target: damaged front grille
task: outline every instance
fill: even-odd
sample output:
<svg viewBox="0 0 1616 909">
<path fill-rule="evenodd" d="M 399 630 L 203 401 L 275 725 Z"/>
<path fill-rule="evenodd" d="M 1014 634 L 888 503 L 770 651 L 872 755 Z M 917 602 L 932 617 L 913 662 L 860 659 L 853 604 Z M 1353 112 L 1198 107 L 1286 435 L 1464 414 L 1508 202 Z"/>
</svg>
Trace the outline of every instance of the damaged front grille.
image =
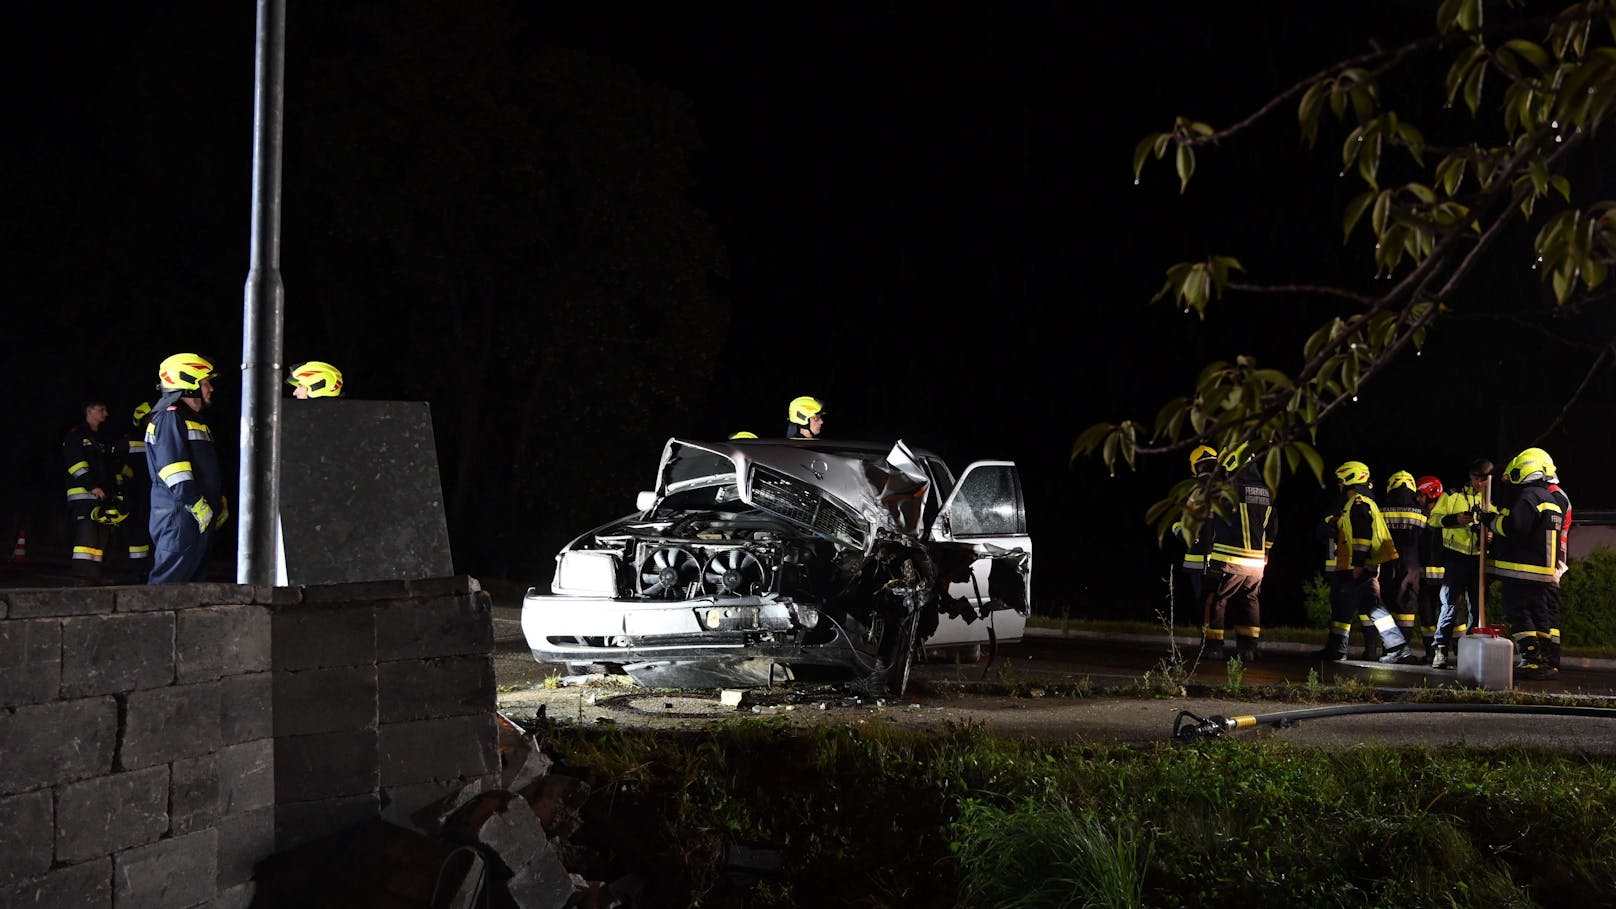
<svg viewBox="0 0 1616 909">
<path fill-rule="evenodd" d="M 786 519 L 811 529 L 826 538 L 856 546 L 863 545 L 863 529 L 858 520 L 829 501 L 814 486 L 758 464 L 755 468 L 751 488 L 753 504 Z"/>
</svg>

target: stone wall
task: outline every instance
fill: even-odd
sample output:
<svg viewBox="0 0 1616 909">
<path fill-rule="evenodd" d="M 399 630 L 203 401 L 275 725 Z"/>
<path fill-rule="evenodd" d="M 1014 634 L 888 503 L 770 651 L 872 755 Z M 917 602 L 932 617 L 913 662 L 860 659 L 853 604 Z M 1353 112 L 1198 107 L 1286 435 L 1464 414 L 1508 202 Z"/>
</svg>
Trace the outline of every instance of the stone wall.
<svg viewBox="0 0 1616 909">
<path fill-rule="evenodd" d="M 465 787 L 485 788 L 498 778 L 490 607 L 474 580 L 462 577 L 294 588 L 260 588 L 223 584 L 0 591 L 0 905 L 143 907 L 245 905 L 251 900 L 254 864 L 270 855 L 360 821 L 381 816 L 406 826 L 430 827 L 434 802 Z"/>
</svg>

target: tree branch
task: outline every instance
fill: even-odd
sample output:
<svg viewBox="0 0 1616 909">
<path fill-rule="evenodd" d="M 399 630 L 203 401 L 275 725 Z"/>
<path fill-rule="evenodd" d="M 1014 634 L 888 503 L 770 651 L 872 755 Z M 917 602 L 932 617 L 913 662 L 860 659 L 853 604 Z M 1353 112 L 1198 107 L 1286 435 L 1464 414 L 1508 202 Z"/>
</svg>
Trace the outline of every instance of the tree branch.
<svg viewBox="0 0 1616 909">
<path fill-rule="evenodd" d="M 1565 419 L 1573 406 L 1580 398 L 1604 362 L 1616 349 L 1616 338 L 1606 344 L 1586 373 L 1576 390 L 1565 403 L 1560 412 L 1535 440 L 1535 444 L 1543 442 Z"/>
</svg>

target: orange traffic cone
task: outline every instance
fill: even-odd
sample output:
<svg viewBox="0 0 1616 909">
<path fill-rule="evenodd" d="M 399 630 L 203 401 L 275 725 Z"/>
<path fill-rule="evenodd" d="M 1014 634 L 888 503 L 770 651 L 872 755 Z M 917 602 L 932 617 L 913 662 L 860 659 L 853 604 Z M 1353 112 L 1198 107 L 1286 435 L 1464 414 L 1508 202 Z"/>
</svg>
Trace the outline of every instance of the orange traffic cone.
<svg viewBox="0 0 1616 909">
<path fill-rule="evenodd" d="M 27 547 L 25 530 L 19 529 L 18 535 L 11 558 L 11 562 L 20 564 L 26 562 L 26 551 Z"/>
</svg>

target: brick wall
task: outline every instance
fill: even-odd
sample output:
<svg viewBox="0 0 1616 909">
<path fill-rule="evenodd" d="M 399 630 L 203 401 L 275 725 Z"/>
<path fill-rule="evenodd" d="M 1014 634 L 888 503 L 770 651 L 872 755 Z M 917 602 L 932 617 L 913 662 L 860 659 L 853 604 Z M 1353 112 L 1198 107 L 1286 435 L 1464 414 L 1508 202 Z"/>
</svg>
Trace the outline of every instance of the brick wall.
<svg viewBox="0 0 1616 909">
<path fill-rule="evenodd" d="M 222 584 L 0 591 L 0 905 L 143 907 L 248 904 L 254 864 L 271 854 L 374 816 L 428 830 L 435 801 L 470 784 L 492 785 L 498 772 L 490 609 L 473 578 L 461 577 L 294 588 L 259 588 Z"/>
</svg>

